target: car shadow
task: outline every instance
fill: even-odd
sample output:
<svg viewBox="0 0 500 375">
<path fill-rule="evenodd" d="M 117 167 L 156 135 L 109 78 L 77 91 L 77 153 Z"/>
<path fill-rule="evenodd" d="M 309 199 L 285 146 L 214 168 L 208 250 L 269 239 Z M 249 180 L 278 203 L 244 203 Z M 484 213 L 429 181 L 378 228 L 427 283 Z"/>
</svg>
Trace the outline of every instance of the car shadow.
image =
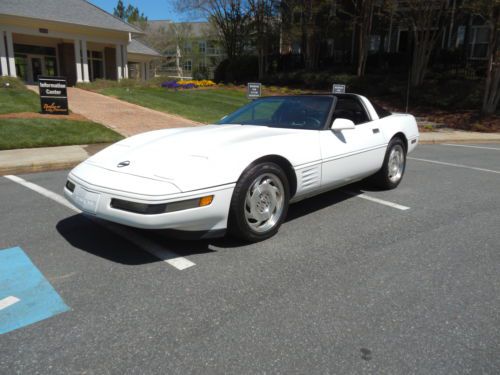
<svg viewBox="0 0 500 375">
<path fill-rule="evenodd" d="M 56 229 L 65 240 L 74 247 L 99 257 L 118 263 L 126 265 L 140 265 L 160 261 L 160 259 L 143 250 L 149 245 L 140 246 L 119 233 L 129 233 L 131 237 L 140 236 L 152 241 L 160 248 L 174 253 L 178 256 L 188 256 L 196 254 L 209 253 L 215 250 L 209 249 L 209 241 L 186 241 L 167 238 L 156 231 L 150 231 L 132 228 L 104 221 L 105 225 L 101 225 L 102 220 L 91 218 L 81 213 L 64 219 L 57 223 Z"/>
<path fill-rule="evenodd" d="M 198 240 L 184 240 L 172 238 L 165 232 L 158 230 L 142 230 L 108 222 L 81 214 L 77 214 L 62 220 L 56 225 L 56 229 L 63 238 L 74 247 L 110 261 L 126 265 L 138 265 L 156 262 L 161 260 L 147 252 L 141 247 L 118 233 L 128 233 L 133 237 L 138 235 L 151 240 L 162 249 L 170 251 L 178 256 L 185 257 L 200 254 L 216 252 L 216 248 L 226 249 L 235 248 L 241 248 L 252 244 L 228 237 Z M 285 223 L 298 219 L 312 213 L 335 205 L 349 199 L 353 198 L 353 195 L 361 194 L 366 190 L 364 183 L 356 183 L 345 187 L 340 190 L 332 190 L 290 205 Z M 342 190 L 348 190 L 352 194 L 347 194 Z"/>
</svg>

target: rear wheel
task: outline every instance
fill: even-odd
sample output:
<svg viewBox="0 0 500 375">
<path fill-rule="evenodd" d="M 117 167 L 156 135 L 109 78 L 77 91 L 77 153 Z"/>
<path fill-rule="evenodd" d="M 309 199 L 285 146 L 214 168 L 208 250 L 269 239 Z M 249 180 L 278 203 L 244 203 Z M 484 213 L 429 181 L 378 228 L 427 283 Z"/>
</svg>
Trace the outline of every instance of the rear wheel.
<svg viewBox="0 0 500 375">
<path fill-rule="evenodd" d="M 405 171 L 406 161 L 406 152 L 404 142 L 399 138 L 393 138 L 390 142 L 387 149 L 382 168 L 370 179 L 372 183 L 379 188 L 388 190 L 396 188 L 402 180 Z"/>
<path fill-rule="evenodd" d="M 237 183 L 232 198 L 229 217 L 229 232 L 234 236 L 247 241 L 254 242 L 266 239 L 274 235 L 278 230 L 285 218 L 287 213 L 289 201 L 289 188 L 287 176 L 280 167 L 273 163 L 269 162 L 259 164 L 252 167 L 245 171 Z"/>
</svg>

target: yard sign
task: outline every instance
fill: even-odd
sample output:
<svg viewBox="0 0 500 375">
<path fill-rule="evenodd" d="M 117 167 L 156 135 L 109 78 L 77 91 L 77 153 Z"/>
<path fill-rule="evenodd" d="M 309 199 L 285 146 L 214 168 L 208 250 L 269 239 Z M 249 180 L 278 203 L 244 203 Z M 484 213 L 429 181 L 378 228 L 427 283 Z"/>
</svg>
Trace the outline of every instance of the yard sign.
<svg viewBox="0 0 500 375">
<path fill-rule="evenodd" d="M 39 76 L 38 80 L 42 114 L 60 114 L 69 115 L 67 95 L 67 83 L 65 77 L 49 77 Z"/>
</svg>

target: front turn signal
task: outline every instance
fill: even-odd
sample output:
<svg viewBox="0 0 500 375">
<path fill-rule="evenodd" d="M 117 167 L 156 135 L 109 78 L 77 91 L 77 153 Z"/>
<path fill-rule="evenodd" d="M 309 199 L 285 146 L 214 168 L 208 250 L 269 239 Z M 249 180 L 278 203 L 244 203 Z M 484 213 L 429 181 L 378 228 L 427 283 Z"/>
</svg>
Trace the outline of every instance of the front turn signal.
<svg viewBox="0 0 500 375">
<path fill-rule="evenodd" d="M 211 196 L 206 196 L 199 199 L 199 207 L 207 206 L 211 204 L 213 200 L 213 195 L 209 195 Z"/>
</svg>

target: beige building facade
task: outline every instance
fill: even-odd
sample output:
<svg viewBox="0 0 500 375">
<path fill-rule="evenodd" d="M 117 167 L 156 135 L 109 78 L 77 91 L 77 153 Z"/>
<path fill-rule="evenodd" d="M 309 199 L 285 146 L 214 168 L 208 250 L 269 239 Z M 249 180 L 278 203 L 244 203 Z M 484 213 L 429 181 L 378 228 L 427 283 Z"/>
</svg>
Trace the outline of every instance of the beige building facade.
<svg viewBox="0 0 500 375">
<path fill-rule="evenodd" d="M 160 57 L 159 53 L 135 39 L 143 34 L 141 30 L 122 21 L 101 9 L 83 0 L 66 0 L 62 2 L 55 0 L 1 0 L 0 5 L 0 72 L 2 76 L 18 77 L 29 83 L 36 83 L 38 75 L 66 77 L 70 85 L 81 82 L 89 82 L 98 79 L 106 79 L 117 80 L 129 78 L 131 72 L 136 79 L 148 79 L 151 75 L 151 65 L 154 60 Z"/>
</svg>

